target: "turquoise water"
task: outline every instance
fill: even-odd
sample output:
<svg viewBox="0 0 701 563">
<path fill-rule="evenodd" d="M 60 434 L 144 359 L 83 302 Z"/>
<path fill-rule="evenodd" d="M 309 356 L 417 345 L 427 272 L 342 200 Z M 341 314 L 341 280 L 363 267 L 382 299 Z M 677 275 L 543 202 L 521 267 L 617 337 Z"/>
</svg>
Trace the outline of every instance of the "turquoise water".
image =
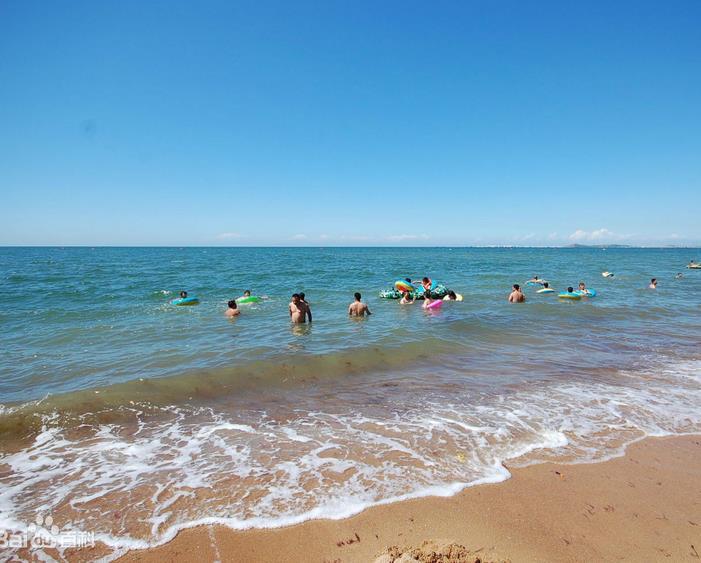
<svg viewBox="0 0 701 563">
<path fill-rule="evenodd" d="M 235 528 L 282 525 L 317 517 L 343 517 L 380 502 L 430 494 L 451 494 L 468 485 L 509 477 L 501 462 L 528 463 L 555 458 L 572 461 L 607 459 L 643 436 L 701 431 L 701 272 L 684 268 L 690 259 L 701 259 L 699 249 L 355 248 L 2 248 L 0 262 L 5 305 L 0 311 L 0 432 L 8 442 L 1 456 L 0 528 L 22 529 L 40 508 L 80 529 L 96 531 L 113 552 L 164 542 L 184 526 L 217 521 Z M 463 303 L 447 303 L 435 314 L 378 297 L 396 278 L 429 276 L 464 295 Z M 599 292 L 597 298 L 568 303 L 525 287 L 526 304 L 507 304 L 511 283 L 523 283 L 537 274 L 559 291 L 582 280 Z M 291 327 L 286 309 L 291 293 L 304 291 L 315 315 L 312 325 Z M 224 318 L 225 303 L 246 289 L 265 298 L 232 321 Z M 348 319 L 347 306 L 359 290 L 374 314 L 366 320 Z M 174 307 L 169 303 L 183 289 L 201 300 L 197 307 Z M 659 278 L 658 290 L 646 289 L 651 277 Z M 117 506 L 123 515 L 118 522 L 108 516 Z"/>
<path fill-rule="evenodd" d="M 532 339 L 547 347 L 547 339 L 558 339 L 551 353 L 558 355 L 563 347 L 593 366 L 632 361 L 631 356 L 674 348 L 674 354 L 692 354 L 698 332 L 701 273 L 683 268 L 694 253 L 688 250 L 588 249 L 331 249 L 108 248 L 0 249 L 6 307 L 0 312 L 3 329 L 0 363 L 0 397 L 7 403 L 141 378 L 165 377 L 200 368 L 239 365 L 249 361 L 312 354 L 330 354 L 345 350 L 415 343 L 427 338 L 460 342 L 467 350 L 484 338 L 503 336 L 504 354 L 512 344 Z M 438 318 L 378 297 L 378 292 L 406 275 L 420 278 L 425 272 L 467 296 L 463 304 L 445 307 Z M 520 308 L 509 307 L 504 301 L 512 283 L 525 281 L 535 274 L 545 277 L 559 290 L 583 280 L 602 294 L 588 303 L 564 304 L 526 288 L 528 303 Z M 287 302 L 294 291 L 305 291 L 316 319 L 310 330 L 293 331 L 288 324 Z M 222 320 L 227 301 L 246 289 L 268 298 L 259 305 L 243 307 L 243 315 L 232 323 Z M 361 291 L 375 314 L 367 323 L 350 322 L 345 313 L 354 291 Z M 201 299 L 199 307 L 177 308 L 168 304 L 182 288 Z M 653 275 L 661 280 L 657 293 L 645 289 Z M 597 358 L 576 351 L 592 348 L 605 356 Z M 582 321 L 594 323 L 584 340 Z M 600 271 L 615 271 L 615 279 L 603 279 Z M 679 270 L 687 275 L 682 281 L 672 279 Z"/>
</svg>

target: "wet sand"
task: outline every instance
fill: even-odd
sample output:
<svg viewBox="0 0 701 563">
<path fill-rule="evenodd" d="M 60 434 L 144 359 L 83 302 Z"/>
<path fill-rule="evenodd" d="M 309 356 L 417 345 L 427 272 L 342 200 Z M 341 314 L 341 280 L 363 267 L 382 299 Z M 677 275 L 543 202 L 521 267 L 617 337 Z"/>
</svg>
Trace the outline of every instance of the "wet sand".
<svg viewBox="0 0 701 563">
<path fill-rule="evenodd" d="M 502 483 L 472 487 L 451 498 L 424 498 L 371 508 L 354 517 L 338 521 L 318 520 L 280 529 L 237 532 L 222 526 L 196 528 L 182 531 L 172 542 L 154 549 L 130 552 L 118 561 L 232 561 L 391 562 L 404 551 L 424 545 L 422 561 L 536 561 L 701 561 L 701 435 L 646 439 L 629 447 L 626 456 L 598 464 L 564 465 L 549 463 L 511 470 L 514 477 Z M 430 554 L 452 544 L 452 558 L 438 559 Z M 416 560 L 404 555 L 401 562 Z"/>
</svg>

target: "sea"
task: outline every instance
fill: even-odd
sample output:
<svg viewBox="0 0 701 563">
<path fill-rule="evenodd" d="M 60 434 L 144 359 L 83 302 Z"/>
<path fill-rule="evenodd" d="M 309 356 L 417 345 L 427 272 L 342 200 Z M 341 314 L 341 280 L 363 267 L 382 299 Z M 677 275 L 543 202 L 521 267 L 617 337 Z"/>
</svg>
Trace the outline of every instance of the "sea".
<svg viewBox="0 0 701 563">
<path fill-rule="evenodd" d="M 129 550 L 164 544 L 183 528 L 217 523 L 238 530 L 284 526 L 318 518 L 343 519 L 371 506 L 425 496 L 450 496 L 469 486 L 508 480 L 511 468 L 554 460 L 566 463 L 598 462 L 622 455 L 627 445 L 646 437 L 701 433 L 701 270 L 685 269 L 691 259 L 701 260 L 701 249 L 607 248 L 4 248 L 0 251 L 0 559 L 70 559 L 76 547 L 55 540 L 61 534 L 84 534 L 97 544 L 90 557 L 110 560 Z M 398 279 L 428 277 L 465 296 L 431 311 L 378 296 Z M 512 283 L 524 284 L 536 274 L 559 291 L 583 281 L 598 292 L 595 298 L 567 301 L 525 285 L 526 303 L 506 302 Z M 313 312 L 313 323 L 291 326 L 287 306 L 294 292 L 304 292 Z M 248 289 L 262 301 L 242 306 L 238 318 L 225 318 L 226 303 Z M 347 309 L 357 290 L 373 314 L 365 319 L 349 318 Z M 179 307 L 170 303 L 183 289 L 201 300 L 197 306 Z M 23 536 L 30 541 L 11 545 L 7 538 Z M 30 542 L 39 533 L 55 542 Z M 656 290 L 647 288 L 652 277 L 659 281 Z"/>
</svg>

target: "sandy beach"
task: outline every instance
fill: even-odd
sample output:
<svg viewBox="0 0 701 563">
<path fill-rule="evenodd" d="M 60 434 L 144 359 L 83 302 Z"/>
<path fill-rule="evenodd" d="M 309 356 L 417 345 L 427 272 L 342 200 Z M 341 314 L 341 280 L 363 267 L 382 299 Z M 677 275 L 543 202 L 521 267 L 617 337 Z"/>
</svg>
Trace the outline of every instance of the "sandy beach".
<svg viewBox="0 0 701 563">
<path fill-rule="evenodd" d="M 173 541 L 154 550 L 130 552 L 119 561 L 280 561 L 357 562 L 403 560 L 450 561 L 701 561 L 701 437 L 695 436 L 644 439 L 629 447 L 625 456 L 597 464 L 564 465 L 547 463 L 512 470 L 513 477 L 501 484 L 474 486 L 451 498 L 425 498 L 371 508 L 354 517 L 338 521 L 318 520 L 287 528 L 238 532 L 222 527 L 201 527 L 182 531 Z M 439 557 L 441 551 L 452 555 Z"/>
</svg>

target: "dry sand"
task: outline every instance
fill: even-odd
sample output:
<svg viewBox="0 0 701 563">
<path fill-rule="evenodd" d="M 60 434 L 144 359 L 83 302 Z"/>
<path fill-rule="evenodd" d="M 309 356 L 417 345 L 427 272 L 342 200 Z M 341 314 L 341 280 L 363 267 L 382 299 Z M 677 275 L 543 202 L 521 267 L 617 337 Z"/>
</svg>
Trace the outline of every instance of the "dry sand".
<svg viewBox="0 0 701 563">
<path fill-rule="evenodd" d="M 339 521 L 319 520 L 280 529 L 237 532 L 221 526 L 196 528 L 183 531 L 172 542 L 152 550 L 131 552 L 119 560 L 123 562 L 206 561 L 268 562 L 297 561 L 323 562 L 424 561 L 636 561 L 688 561 L 701 563 L 701 436 L 647 439 L 630 446 L 625 457 L 598 464 L 563 465 L 548 463 L 512 470 L 513 478 L 503 483 L 473 487 L 451 498 L 424 498 L 369 509 L 354 517 Z"/>
</svg>

